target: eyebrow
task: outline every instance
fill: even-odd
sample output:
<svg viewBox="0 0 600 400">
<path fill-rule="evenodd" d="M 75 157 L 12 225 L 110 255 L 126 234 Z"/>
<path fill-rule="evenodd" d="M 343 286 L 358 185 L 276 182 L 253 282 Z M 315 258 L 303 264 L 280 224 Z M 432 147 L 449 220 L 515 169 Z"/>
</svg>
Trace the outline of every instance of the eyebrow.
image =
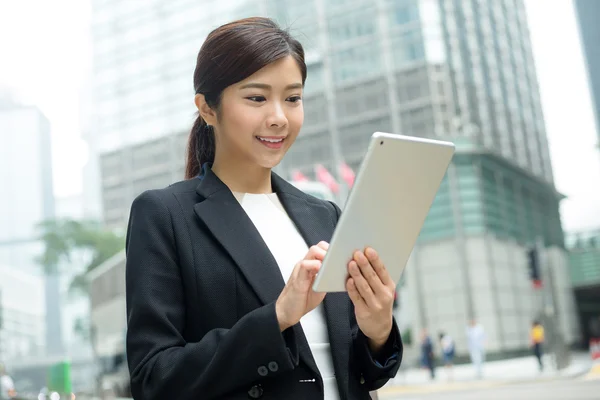
<svg viewBox="0 0 600 400">
<path fill-rule="evenodd" d="M 251 88 L 259 89 L 270 90 L 272 89 L 271 85 L 260 83 L 251 83 L 253 82 L 242 85 L 239 90 Z M 285 90 L 296 89 L 300 89 L 303 87 L 302 83 L 293 83 L 295 84 L 286 85 Z"/>
</svg>

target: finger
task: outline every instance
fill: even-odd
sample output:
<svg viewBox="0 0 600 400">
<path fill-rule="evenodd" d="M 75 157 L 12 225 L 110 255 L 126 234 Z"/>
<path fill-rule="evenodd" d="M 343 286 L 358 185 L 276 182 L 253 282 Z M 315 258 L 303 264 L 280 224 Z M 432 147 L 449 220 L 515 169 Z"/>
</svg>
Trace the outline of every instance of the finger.
<svg viewBox="0 0 600 400">
<path fill-rule="evenodd" d="M 384 285 L 390 288 L 395 288 L 395 284 L 383 262 L 376 251 L 372 247 L 367 247 L 364 253 L 381 281 Z"/>
<path fill-rule="evenodd" d="M 327 251 L 329 247 L 329 243 L 325 241 L 321 241 L 316 245 L 319 247 L 326 251 Z"/>
<path fill-rule="evenodd" d="M 304 260 L 300 262 L 300 270 L 299 277 L 301 277 L 313 274 L 313 275 L 317 273 L 320 268 L 322 264 L 322 262 L 318 260 Z"/>
<path fill-rule="evenodd" d="M 357 263 L 360 268 L 362 274 L 367 281 L 369 285 L 376 294 L 379 294 L 385 291 L 385 286 L 377 274 L 367 258 L 364 253 L 360 251 L 356 251 L 354 254 L 354 259 Z"/>
<path fill-rule="evenodd" d="M 311 246 L 306 256 L 305 255 L 305 260 L 318 260 L 323 261 L 324 258 L 326 254 L 326 249 L 323 248 L 322 242 L 321 242 L 317 245 L 315 245 Z"/>
<path fill-rule="evenodd" d="M 349 296 L 355 307 L 355 309 L 358 308 L 365 308 L 366 304 L 364 300 L 360 294 L 356 286 L 353 278 L 349 278 L 346 283 L 346 288 Z"/>
<path fill-rule="evenodd" d="M 297 265 L 298 271 L 296 277 L 296 281 L 304 288 L 306 284 L 310 285 L 321 266 L 321 261 L 317 260 L 303 260 Z"/>
<path fill-rule="evenodd" d="M 354 284 L 361 296 L 369 307 L 375 307 L 377 300 L 376 302 L 375 294 L 367 281 L 364 277 L 358 265 L 355 260 L 350 260 L 348 267 L 350 275 L 353 280 Z"/>
</svg>

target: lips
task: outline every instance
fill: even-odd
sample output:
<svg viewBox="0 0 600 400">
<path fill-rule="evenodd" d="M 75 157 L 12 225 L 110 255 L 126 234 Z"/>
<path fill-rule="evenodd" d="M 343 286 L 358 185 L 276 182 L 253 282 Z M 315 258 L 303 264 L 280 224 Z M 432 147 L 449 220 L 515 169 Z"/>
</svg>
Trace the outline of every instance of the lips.
<svg viewBox="0 0 600 400">
<path fill-rule="evenodd" d="M 278 149 L 282 148 L 285 138 L 286 137 L 280 136 L 269 136 L 271 137 L 256 136 L 257 139 L 260 143 L 268 148 L 273 149 Z"/>
</svg>

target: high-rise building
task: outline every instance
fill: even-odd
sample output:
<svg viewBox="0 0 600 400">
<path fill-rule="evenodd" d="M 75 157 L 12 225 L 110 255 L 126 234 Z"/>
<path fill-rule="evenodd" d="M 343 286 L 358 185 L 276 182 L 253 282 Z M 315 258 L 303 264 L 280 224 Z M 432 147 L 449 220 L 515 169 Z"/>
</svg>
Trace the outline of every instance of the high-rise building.
<svg viewBox="0 0 600 400">
<path fill-rule="evenodd" d="M 54 204 L 49 122 L 37 107 L 22 105 L 7 92 L 2 92 L 0 96 L 0 134 L 2 138 L 0 149 L 0 180 L 2 187 L 2 196 L 0 196 L 0 265 L 31 274 L 40 275 L 41 269 L 34 259 L 43 253 L 43 244 L 39 239 L 38 224 L 54 216 Z M 62 352 L 59 289 L 58 277 L 45 277 L 46 325 L 46 347 L 51 352 Z"/>
<path fill-rule="evenodd" d="M 586 67 L 591 95 L 596 129 L 598 136 L 598 142 L 600 146 L 600 40 L 600 26 L 597 22 L 600 17 L 600 2 L 593 0 L 575 0 L 574 3 L 579 26 L 580 35 Z"/>
<path fill-rule="evenodd" d="M 39 277 L 12 267 L 0 264 L 0 358 L 5 362 L 26 357 L 32 358 L 44 354 L 45 335 L 43 279 Z"/>
<path fill-rule="evenodd" d="M 566 238 L 566 243 L 569 250 L 570 266 L 570 275 L 574 290 L 581 327 L 585 344 L 588 344 L 590 339 L 600 337 L 600 229 L 571 233 Z"/>
<path fill-rule="evenodd" d="M 124 226 L 132 198 L 144 189 L 163 186 L 183 175 L 184 145 L 194 114 L 192 80 L 195 57 L 206 34 L 215 27 L 232 19 L 253 15 L 268 15 L 289 28 L 305 47 L 308 72 L 304 98 L 305 121 L 301 134 L 278 170 L 285 176 L 294 169 L 312 177 L 315 164 L 321 164 L 334 171 L 341 160 L 357 170 L 372 132 L 385 131 L 454 141 L 459 148 L 424 226 L 406 274 L 413 328 L 443 329 L 457 338 L 458 346 L 464 348 L 466 321 L 477 317 L 487 329 L 490 352 L 526 348 L 531 320 L 543 309 L 557 316 L 567 341 L 573 342 L 578 334 L 558 206 L 561 196 L 555 189 L 523 0 L 292 0 L 224 1 L 206 8 L 206 2 L 177 1 L 133 11 L 133 6 L 94 1 L 95 73 L 98 119 L 90 139 L 100 164 L 105 221 L 112 226 Z M 543 260 L 545 287 L 555 300 L 552 307 L 542 303 L 528 281 L 526 250 L 539 241 L 544 243 Z"/>
</svg>

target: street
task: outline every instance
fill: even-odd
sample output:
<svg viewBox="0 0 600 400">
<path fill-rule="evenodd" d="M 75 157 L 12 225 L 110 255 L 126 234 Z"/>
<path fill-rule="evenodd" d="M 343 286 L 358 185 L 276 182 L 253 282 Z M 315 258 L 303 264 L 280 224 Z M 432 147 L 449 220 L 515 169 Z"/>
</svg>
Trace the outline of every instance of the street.
<svg viewBox="0 0 600 400">
<path fill-rule="evenodd" d="M 397 391 L 380 394 L 380 400 L 431 400 L 435 399 L 452 400 L 530 400 L 534 399 L 553 400 L 575 399 L 580 400 L 596 400 L 600 398 L 600 380 L 593 380 L 571 379 L 567 380 L 560 380 L 504 385 L 500 383 L 482 383 L 478 385 L 473 384 L 469 387 L 456 387 L 455 389 L 429 392 L 423 387 L 420 392 L 416 390 L 407 390 L 403 392 L 399 387 Z"/>
</svg>

